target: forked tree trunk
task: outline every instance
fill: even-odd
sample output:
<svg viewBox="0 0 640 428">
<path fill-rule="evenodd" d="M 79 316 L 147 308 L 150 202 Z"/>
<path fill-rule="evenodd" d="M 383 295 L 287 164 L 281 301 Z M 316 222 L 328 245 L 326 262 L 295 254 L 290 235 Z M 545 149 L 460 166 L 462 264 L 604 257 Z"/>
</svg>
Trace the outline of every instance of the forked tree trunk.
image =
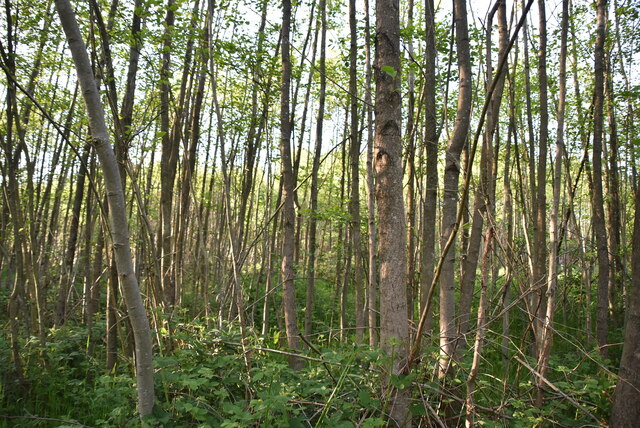
<svg viewBox="0 0 640 428">
<path fill-rule="evenodd" d="M 133 267 L 124 199 L 118 167 L 113 149 L 109 141 L 109 136 L 104 116 L 104 112 L 85 45 L 83 41 L 73 8 L 69 0 L 56 0 L 56 7 L 69 44 L 84 97 L 93 139 L 93 144 L 101 164 L 108 196 L 110 228 L 116 262 L 124 297 L 135 338 L 136 369 L 138 400 L 138 409 L 142 417 L 151 413 L 155 402 L 152 359 L 152 346 L 149 326 L 135 273 Z"/>
<path fill-rule="evenodd" d="M 467 249 L 467 254 L 462 267 L 458 330 L 458 338 L 463 342 L 469 330 L 470 315 L 476 279 L 476 273 L 479 257 L 485 217 L 489 217 L 490 224 L 495 209 L 494 204 L 494 194 L 493 190 L 495 177 L 493 173 L 493 140 L 498 121 L 498 116 L 501 103 L 506 73 L 501 73 L 491 96 L 491 106 L 487 111 L 483 145 L 481 153 L 480 168 L 480 184 L 476 192 L 474 203 L 473 221 Z M 486 91 L 488 92 L 492 84 L 493 74 L 493 68 L 491 60 L 491 51 L 492 47 L 491 38 L 493 16 L 497 11 L 500 31 L 499 44 L 499 63 L 507 52 L 508 37 L 506 25 L 506 5 L 504 1 L 499 1 L 489 14 L 487 27 L 486 56 L 487 68 Z M 455 351 L 460 352 L 461 345 Z"/>
</svg>

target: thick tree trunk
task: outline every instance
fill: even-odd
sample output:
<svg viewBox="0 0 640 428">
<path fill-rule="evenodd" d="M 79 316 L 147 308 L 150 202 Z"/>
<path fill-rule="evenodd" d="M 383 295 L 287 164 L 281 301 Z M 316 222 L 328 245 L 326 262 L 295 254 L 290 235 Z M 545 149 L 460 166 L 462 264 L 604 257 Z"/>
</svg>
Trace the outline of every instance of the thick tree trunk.
<svg viewBox="0 0 640 428">
<path fill-rule="evenodd" d="M 118 167 L 113 149 L 110 143 L 99 92 L 95 82 L 86 48 L 82 39 L 73 8 L 68 0 L 56 0 L 56 7 L 70 47 L 85 101 L 95 149 L 101 162 L 108 198 L 110 227 L 118 273 L 134 334 L 136 346 L 136 370 L 138 397 L 138 407 L 141 417 L 151 413 L 155 402 L 152 359 L 153 357 L 150 330 L 132 262 L 123 192 Z"/>
<path fill-rule="evenodd" d="M 376 59 L 375 140 L 376 196 L 379 224 L 381 344 L 386 351 L 393 356 L 393 374 L 400 374 L 408 354 L 409 333 L 407 317 L 406 282 L 406 238 L 402 175 L 401 106 L 400 83 L 399 0 L 376 0 Z M 411 419 L 408 407 L 409 388 L 395 390 L 390 407 L 390 419 L 399 426 L 411 426 Z"/>
<path fill-rule="evenodd" d="M 631 279 L 632 283 L 630 305 L 627 316 L 625 331 L 625 338 L 619 373 L 619 378 L 616 388 L 610 424 L 611 427 L 630 428 L 637 426 L 640 416 L 640 376 L 640 318 L 640 192 L 636 191 L 635 200 L 635 215 L 632 246 L 632 262 L 633 270 Z"/>
</svg>

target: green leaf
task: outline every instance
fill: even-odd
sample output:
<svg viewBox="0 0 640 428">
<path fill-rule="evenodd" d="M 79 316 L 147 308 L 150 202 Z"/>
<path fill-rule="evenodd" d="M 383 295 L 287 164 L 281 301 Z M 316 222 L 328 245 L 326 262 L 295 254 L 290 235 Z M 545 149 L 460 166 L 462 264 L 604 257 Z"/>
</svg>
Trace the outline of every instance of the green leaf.
<svg viewBox="0 0 640 428">
<path fill-rule="evenodd" d="M 371 402 L 371 398 L 369 392 L 366 390 L 361 390 L 359 393 L 359 401 L 363 407 L 368 407 Z"/>
<path fill-rule="evenodd" d="M 394 67 L 390 66 L 383 66 L 382 65 L 381 70 L 387 74 L 391 77 L 394 78 L 396 77 L 398 72 L 397 71 Z"/>
</svg>

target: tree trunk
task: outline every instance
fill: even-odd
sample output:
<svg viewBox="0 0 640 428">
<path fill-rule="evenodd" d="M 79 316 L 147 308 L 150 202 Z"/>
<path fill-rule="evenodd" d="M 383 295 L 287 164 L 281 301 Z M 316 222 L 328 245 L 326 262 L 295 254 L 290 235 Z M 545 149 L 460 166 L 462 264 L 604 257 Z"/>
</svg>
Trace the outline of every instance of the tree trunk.
<svg viewBox="0 0 640 428">
<path fill-rule="evenodd" d="M 63 273 L 61 279 L 56 308 L 55 318 L 55 322 L 57 326 L 63 325 L 69 315 L 67 306 L 68 300 L 68 295 L 74 278 L 73 271 L 77 245 L 82 205 L 84 197 L 84 188 L 87 171 L 86 167 L 89 158 L 90 150 L 90 146 L 85 146 L 80 162 L 80 166 L 76 179 L 76 186 L 71 217 L 71 223 L 69 227 L 69 237 L 67 241 L 66 253 L 64 258 Z"/>
<path fill-rule="evenodd" d="M 632 258 L 631 297 L 625 330 L 625 338 L 619 373 L 619 379 L 616 387 L 610 423 L 611 427 L 631 428 L 636 426 L 640 418 L 640 378 L 640 338 L 640 192 L 636 191 L 635 198 L 635 215 L 632 245 Z"/>
<path fill-rule="evenodd" d="M 548 111 L 547 70 L 546 65 L 547 53 L 546 9 L 544 0 L 538 0 L 540 35 L 538 54 L 539 105 L 539 122 L 538 160 L 536 177 L 537 181 L 535 199 L 535 225 L 533 254 L 535 270 L 533 280 L 536 285 L 544 284 L 546 280 L 545 272 L 547 259 L 546 228 L 546 176 L 548 133 Z M 546 311 L 546 286 L 541 286 L 537 294 L 537 306 L 535 322 L 536 352 L 541 349 L 541 341 L 543 321 Z"/>
<path fill-rule="evenodd" d="M 476 273 L 483 231 L 485 217 L 492 218 L 494 210 L 493 195 L 494 180 L 493 169 L 493 140 L 498 121 L 498 116 L 502 99 L 505 77 L 506 72 L 497 77 L 498 82 L 491 96 L 491 105 L 487 113 L 483 144 L 480 162 L 480 183 L 475 196 L 474 205 L 473 221 L 466 254 L 462 268 L 458 331 L 459 337 L 463 342 L 469 329 L 469 320 L 476 277 Z M 493 77 L 493 67 L 491 63 L 491 33 L 493 25 L 493 16 L 497 11 L 500 30 L 499 47 L 499 63 L 507 53 L 508 35 L 506 25 L 506 5 L 504 1 L 499 1 L 489 15 L 487 27 L 486 52 L 487 70 L 486 88 L 487 94 L 492 84 Z"/>
<path fill-rule="evenodd" d="M 359 179 L 360 139 L 358 129 L 358 104 L 357 81 L 357 34 L 356 11 L 356 0 L 349 0 L 350 49 L 349 91 L 350 95 L 350 155 L 351 177 L 351 197 L 349 206 L 352 252 L 354 259 L 354 275 L 353 279 L 355 294 L 355 313 L 356 343 L 362 343 L 364 330 L 363 305 L 363 274 L 360 225 L 360 200 L 359 193 L 360 183 Z"/>
<path fill-rule="evenodd" d="M 609 265 L 609 259 L 605 221 L 602 184 L 603 180 L 602 169 L 603 108 L 604 104 L 604 51 L 606 39 L 606 0 L 597 0 L 597 28 L 595 50 L 594 77 L 594 91 L 593 122 L 594 126 L 592 166 L 593 172 L 593 188 L 592 199 L 593 227 L 596 241 L 598 270 L 597 312 L 596 329 L 596 338 L 600 353 L 603 358 L 607 357 L 608 325 Z"/>
<path fill-rule="evenodd" d="M 454 0 L 454 11 L 459 74 L 459 85 L 458 104 L 454 131 L 446 151 L 442 213 L 442 224 L 441 245 L 443 249 L 455 229 L 458 199 L 458 187 L 460 171 L 460 155 L 465 144 L 470 122 L 472 83 L 466 4 L 466 0 Z M 454 291 L 455 261 L 455 245 L 452 245 L 445 257 L 442 267 L 440 282 L 440 348 L 439 377 L 445 377 L 449 371 L 450 361 L 453 356 L 456 337 L 455 326 L 455 295 Z"/>
<path fill-rule="evenodd" d="M 560 193 L 562 186 L 562 162 L 564 147 L 564 134 L 566 87 L 566 68 L 568 25 L 568 0 L 562 0 L 561 43 L 559 81 L 559 96 L 557 116 L 557 128 L 556 147 L 554 160 L 553 201 L 550 219 L 550 243 L 549 268 L 546 295 L 546 312 L 543 323 L 542 337 L 540 341 L 541 345 L 539 352 L 537 370 L 542 380 L 546 375 L 551 348 L 553 333 L 553 321 L 556 302 L 557 279 L 559 267 L 558 253 L 559 249 L 559 229 L 558 225 L 560 213 Z M 538 379 L 538 387 L 536 405 L 541 408 L 543 401 L 543 382 Z"/>
<path fill-rule="evenodd" d="M 376 186 L 376 198 L 378 209 L 379 230 L 381 342 L 383 347 L 393 358 L 392 373 L 396 375 L 401 372 L 408 354 L 409 336 L 406 301 L 406 238 L 402 175 L 401 104 L 400 85 L 399 0 L 376 0 L 376 48 L 375 151 L 374 155 L 377 181 Z M 409 388 L 395 390 L 389 413 L 392 421 L 400 427 L 411 426 L 411 418 L 408 407 Z"/>
<path fill-rule="evenodd" d="M 320 81 L 319 100 L 319 104 L 316 123 L 316 137 L 314 154 L 312 168 L 310 202 L 310 214 L 308 234 L 307 286 L 306 297 L 305 328 L 305 335 L 308 339 L 313 330 L 313 315 L 315 300 L 315 269 L 317 242 L 318 181 L 318 175 L 323 136 L 323 129 L 325 109 L 326 75 L 325 71 L 326 63 L 326 33 L 327 29 L 326 16 L 326 0 L 320 0 L 319 6 L 321 17 L 321 38 L 319 68 Z"/>
<path fill-rule="evenodd" d="M 368 226 L 369 244 L 368 259 L 369 265 L 367 299 L 367 305 L 369 332 L 369 346 L 376 346 L 378 335 L 377 327 L 378 323 L 377 286 L 377 265 L 376 260 L 377 246 L 375 216 L 375 192 L 373 160 L 373 152 L 374 138 L 372 114 L 371 87 L 372 72 L 371 68 L 370 29 L 369 0 L 364 0 L 365 18 L 365 28 L 366 82 L 365 103 L 367 111 L 367 188 Z"/>
<path fill-rule="evenodd" d="M 163 37 L 162 64 L 160 72 L 160 89 L 162 149 L 160 179 L 161 177 L 160 218 L 160 228 L 158 236 L 162 277 L 161 283 L 164 296 L 163 301 L 169 307 L 175 303 L 175 285 L 172 274 L 173 257 L 172 248 L 172 210 L 174 186 L 178 153 L 178 143 L 171 138 L 169 103 L 171 87 L 170 82 L 170 72 L 172 45 L 172 37 L 171 32 L 173 28 L 175 18 L 174 7 L 174 0 L 168 0 L 166 9 L 165 28 Z"/>
<path fill-rule="evenodd" d="M 295 217 L 294 199 L 294 180 L 292 168 L 291 149 L 291 127 L 289 105 L 289 94 L 291 77 L 290 42 L 291 0 L 283 0 L 282 33 L 282 47 L 281 51 L 282 67 L 280 130 L 280 150 L 281 156 L 283 189 L 282 193 L 283 205 L 282 214 L 283 218 L 282 231 L 282 263 L 281 267 L 283 286 L 283 302 L 288 346 L 293 350 L 299 349 L 295 288 L 294 255 Z M 289 363 L 291 368 L 299 370 L 302 366 L 302 360 L 291 356 Z"/>
<path fill-rule="evenodd" d="M 415 112 L 416 105 L 415 94 L 415 75 L 410 68 L 407 72 L 407 118 L 406 141 L 407 146 L 406 157 L 407 190 L 406 199 L 407 237 L 407 269 L 406 278 L 408 319 L 413 321 L 414 306 L 415 298 L 416 242 L 416 179 L 415 156 L 416 149 L 415 144 L 416 121 Z M 412 28 L 414 23 L 413 19 L 414 11 L 414 0 L 407 1 L 407 19 L 406 28 Z M 413 38 L 409 38 L 407 42 L 407 51 L 410 62 L 414 56 Z"/>
<path fill-rule="evenodd" d="M 152 350 L 150 331 L 132 262 L 124 198 L 119 172 L 113 149 L 109 142 L 109 138 L 99 93 L 92 72 L 88 55 L 71 5 L 68 0 L 55 0 L 58 14 L 68 40 L 85 101 L 95 150 L 101 162 L 109 203 L 109 215 L 111 234 L 119 278 L 122 285 L 124 297 L 135 337 L 136 349 L 136 370 L 138 397 L 138 410 L 143 417 L 151 413 L 155 402 L 153 377 Z"/>
<path fill-rule="evenodd" d="M 420 283 L 420 314 L 425 310 L 430 285 L 433 281 L 435 262 L 435 255 L 438 175 L 438 141 L 436 105 L 436 63 L 437 49 L 435 35 L 434 0 L 427 0 L 425 7 L 425 28 L 426 36 L 424 100 L 425 106 L 425 124 L 424 135 L 426 158 L 426 170 L 425 195 L 422 210 L 422 243 Z M 428 314 L 428 320 L 432 319 L 431 314 Z M 427 331 L 431 329 L 427 327 Z"/>
</svg>

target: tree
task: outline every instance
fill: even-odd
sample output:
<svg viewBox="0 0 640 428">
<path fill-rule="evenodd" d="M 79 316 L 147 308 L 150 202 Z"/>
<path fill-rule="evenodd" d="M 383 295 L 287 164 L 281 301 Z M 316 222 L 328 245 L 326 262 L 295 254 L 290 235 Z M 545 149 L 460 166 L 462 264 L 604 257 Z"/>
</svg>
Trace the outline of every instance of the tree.
<svg viewBox="0 0 640 428">
<path fill-rule="evenodd" d="M 378 209 L 380 280 L 380 341 L 382 346 L 392 358 L 392 374 L 399 374 L 407 356 L 409 336 L 406 301 L 406 248 L 405 215 L 402 191 L 401 97 L 400 93 L 399 0 L 376 0 L 376 51 L 375 138 L 376 200 Z M 391 404 L 390 417 L 398 426 L 410 426 L 410 417 L 408 411 L 408 389 L 395 390 L 395 397 Z"/>
<path fill-rule="evenodd" d="M 436 64 L 437 50 L 435 34 L 434 4 L 433 0 L 427 0 L 425 10 L 425 30 L 426 34 L 424 95 L 425 111 L 424 142 L 426 158 L 425 193 L 422 210 L 422 250 L 420 264 L 420 313 L 424 312 L 427 302 L 429 287 L 433 280 L 433 274 L 435 259 L 436 225 L 437 212 L 438 182 L 438 138 L 436 108 Z"/>
<path fill-rule="evenodd" d="M 566 65 L 569 11 L 568 6 L 568 0 L 563 0 L 562 5 L 561 40 L 559 83 L 559 96 L 557 118 L 558 123 L 555 154 L 553 164 L 554 172 L 552 209 L 550 219 L 550 250 L 548 266 L 548 274 L 546 296 L 546 313 L 543 323 L 542 336 L 540 341 L 541 345 L 538 357 L 538 370 L 541 379 L 546 376 L 552 341 L 554 312 L 556 308 L 557 279 L 559 271 L 559 226 L 560 206 L 560 193 L 562 185 L 562 160 L 564 149 L 564 136 L 566 89 Z M 542 381 L 538 380 L 538 386 L 537 407 L 542 406 Z"/>
<path fill-rule="evenodd" d="M 357 81 L 357 41 L 356 4 L 355 0 L 349 0 L 350 51 L 349 83 L 350 101 L 350 148 L 349 155 L 351 170 L 351 195 L 349 204 L 350 224 L 350 237 L 352 241 L 352 248 L 354 259 L 354 277 L 356 328 L 356 341 L 361 344 L 364 332 L 363 276 L 361 243 L 360 222 L 360 182 L 359 178 L 360 154 L 360 137 L 358 129 L 359 125 Z"/>
<path fill-rule="evenodd" d="M 603 193 L 602 154 L 604 95 L 604 53 L 606 38 L 606 0 L 597 0 L 597 20 L 594 67 L 594 87 L 592 165 L 593 171 L 593 186 L 592 199 L 593 227 L 595 235 L 597 252 L 598 276 L 597 307 L 596 338 L 602 358 L 608 356 L 607 343 L 608 331 L 609 259 L 604 211 Z"/>
<path fill-rule="evenodd" d="M 107 190 L 111 239 L 115 256 L 119 279 L 123 289 L 123 293 L 135 338 L 136 369 L 138 400 L 138 409 L 142 417 L 151 414 L 155 403 L 154 382 L 152 360 L 153 356 L 149 326 L 133 266 L 130 247 L 129 234 L 124 198 L 119 171 L 114 152 L 110 142 L 99 92 L 93 74 L 86 48 L 79 29 L 70 0 L 56 0 L 57 11 L 68 41 L 85 102 L 91 130 L 92 143 L 100 160 Z"/>
<path fill-rule="evenodd" d="M 630 304 L 628 311 L 628 316 L 625 328 L 625 338 L 619 373 L 619 377 L 615 392 L 610 426 L 623 428 L 636 426 L 640 416 L 640 376 L 638 369 L 640 365 L 640 191 L 638 191 L 638 183 L 636 178 L 635 207 L 635 216 L 632 241 L 632 275 L 631 279 L 632 285 Z"/>
<path fill-rule="evenodd" d="M 307 289 L 305 319 L 305 335 L 308 337 L 312 332 L 313 312 L 315 300 L 315 269 L 317 240 L 318 182 L 318 175 L 322 145 L 325 108 L 326 84 L 326 34 L 327 30 L 326 13 L 326 0 L 320 0 L 319 6 L 321 17 L 320 21 L 321 29 L 321 41 L 319 67 L 320 81 L 319 104 L 316 125 L 316 137 L 314 154 L 312 166 L 310 197 L 310 203 L 311 217 L 309 221 L 308 240 L 307 283 Z"/>
<path fill-rule="evenodd" d="M 454 130 L 446 150 L 445 168 L 443 183 L 441 248 L 444 249 L 451 238 L 455 236 L 457 219 L 458 189 L 460 170 L 460 156 L 467 139 L 470 121 L 472 81 L 466 4 L 466 0 L 454 0 L 454 12 L 459 82 L 458 103 Z M 456 338 L 455 325 L 455 296 L 454 292 L 455 258 L 455 246 L 452 245 L 448 252 L 444 256 L 440 281 L 440 348 L 439 377 L 445 377 L 449 371 L 451 359 L 454 355 Z"/>
<path fill-rule="evenodd" d="M 281 55 L 282 63 L 280 125 L 280 145 L 282 176 L 282 197 L 283 201 L 282 216 L 282 261 L 281 268 L 283 284 L 283 302 L 288 346 L 295 351 L 299 348 L 294 277 L 295 279 L 294 265 L 295 211 L 293 196 L 294 190 L 294 181 L 291 158 L 291 128 L 289 98 L 291 75 L 290 44 L 291 6 L 290 0 L 283 0 Z M 301 368 L 301 360 L 293 357 L 290 360 L 290 366 L 295 369 Z"/>
</svg>

